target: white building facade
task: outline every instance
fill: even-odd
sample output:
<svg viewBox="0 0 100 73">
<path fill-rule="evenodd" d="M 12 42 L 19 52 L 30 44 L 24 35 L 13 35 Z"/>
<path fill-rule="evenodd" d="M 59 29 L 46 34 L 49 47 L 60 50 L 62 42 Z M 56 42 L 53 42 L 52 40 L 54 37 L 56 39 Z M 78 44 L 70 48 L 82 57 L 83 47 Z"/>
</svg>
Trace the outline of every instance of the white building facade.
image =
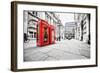
<svg viewBox="0 0 100 73">
<path fill-rule="evenodd" d="M 52 12 L 46 12 L 42 11 L 44 12 L 40 11 L 25 11 L 23 12 L 24 16 L 24 35 L 26 35 L 27 39 L 26 41 L 29 40 L 35 40 L 36 42 L 37 28 L 37 23 L 39 19 L 42 19 L 48 22 L 49 24 L 54 26 L 55 28 L 56 39 L 59 35 L 58 29 L 59 31 L 58 27 L 58 23 L 60 20 L 57 14 L 56 14 Z M 61 23 L 60 22 L 60 24 L 61 24 Z M 24 37 L 24 38 L 25 38 L 26 37 Z"/>
<path fill-rule="evenodd" d="M 75 15 L 75 21 L 76 25 L 75 36 L 76 39 L 87 43 L 90 44 L 90 14 L 81 14 L 83 13 L 79 14 L 80 13 L 76 14 Z"/>
</svg>

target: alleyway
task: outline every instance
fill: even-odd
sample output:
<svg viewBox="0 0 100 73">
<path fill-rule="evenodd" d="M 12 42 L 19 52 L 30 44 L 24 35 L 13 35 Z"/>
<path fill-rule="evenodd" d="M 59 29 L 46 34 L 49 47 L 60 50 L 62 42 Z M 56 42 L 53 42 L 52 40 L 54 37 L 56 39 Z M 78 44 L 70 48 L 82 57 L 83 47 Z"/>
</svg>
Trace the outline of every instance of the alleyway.
<svg viewBox="0 0 100 73">
<path fill-rule="evenodd" d="M 36 48 L 32 47 L 32 42 L 30 46 L 28 46 L 28 43 L 27 45 L 28 47 L 24 47 L 24 60 L 25 62 L 30 61 L 42 61 L 57 60 L 68 60 L 83 59 L 89 59 L 90 57 L 90 45 L 87 44 L 77 40 L 73 39 L 69 40 L 63 40 L 59 42 L 57 42 L 54 44 L 49 45 L 41 47 L 34 47 Z"/>
</svg>

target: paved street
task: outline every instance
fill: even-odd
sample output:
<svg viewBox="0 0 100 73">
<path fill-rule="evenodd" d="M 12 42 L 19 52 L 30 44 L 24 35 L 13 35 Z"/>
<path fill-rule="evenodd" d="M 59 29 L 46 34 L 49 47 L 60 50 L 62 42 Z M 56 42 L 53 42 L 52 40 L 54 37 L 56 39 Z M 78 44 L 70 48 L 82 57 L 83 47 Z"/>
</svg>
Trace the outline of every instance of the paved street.
<svg viewBox="0 0 100 73">
<path fill-rule="evenodd" d="M 42 61 L 57 60 L 68 60 L 83 59 L 89 59 L 90 57 L 90 46 L 87 44 L 77 40 L 73 39 L 69 40 L 63 40 L 54 44 L 49 45 L 41 47 L 33 47 L 32 44 L 33 46 L 32 42 L 30 43 L 24 44 L 24 60 L 25 62 L 30 61 Z"/>
</svg>

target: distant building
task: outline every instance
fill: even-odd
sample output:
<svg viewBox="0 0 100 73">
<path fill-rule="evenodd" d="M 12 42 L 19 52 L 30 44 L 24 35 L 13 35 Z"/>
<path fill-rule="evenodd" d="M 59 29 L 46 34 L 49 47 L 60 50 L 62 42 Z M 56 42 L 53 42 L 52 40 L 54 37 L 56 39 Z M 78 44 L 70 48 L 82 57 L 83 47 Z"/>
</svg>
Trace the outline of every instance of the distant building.
<svg viewBox="0 0 100 73">
<path fill-rule="evenodd" d="M 76 33 L 75 37 L 76 39 L 87 43 L 90 44 L 90 14 L 78 14 L 80 13 L 76 14 L 75 12 L 75 17 L 76 27 L 77 25 L 75 32 Z"/>
<path fill-rule="evenodd" d="M 75 29 L 76 27 L 75 22 L 68 22 L 66 23 L 65 24 L 65 38 L 69 39 L 67 38 L 71 37 L 69 38 L 75 38 Z"/>
</svg>

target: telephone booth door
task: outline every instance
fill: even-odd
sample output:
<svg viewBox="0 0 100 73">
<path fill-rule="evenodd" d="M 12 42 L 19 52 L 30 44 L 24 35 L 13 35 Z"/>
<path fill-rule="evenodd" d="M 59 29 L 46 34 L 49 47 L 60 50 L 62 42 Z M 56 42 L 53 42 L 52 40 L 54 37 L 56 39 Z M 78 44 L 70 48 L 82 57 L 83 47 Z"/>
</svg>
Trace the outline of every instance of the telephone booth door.
<svg viewBox="0 0 100 73">
<path fill-rule="evenodd" d="M 38 31 L 37 38 L 37 46 L 43 46 L 49 44 L 49 26 L 47 22 L 43 20 L 39 20 L 37 27 L 37 33 Z"/>
<path fill-rule="evenodd" d="M 49 34 L 50 32 L 49 43 L 51 44 L 55 43 L 55 30 L 53 25 L 49 25 Z"/>
</svg>

